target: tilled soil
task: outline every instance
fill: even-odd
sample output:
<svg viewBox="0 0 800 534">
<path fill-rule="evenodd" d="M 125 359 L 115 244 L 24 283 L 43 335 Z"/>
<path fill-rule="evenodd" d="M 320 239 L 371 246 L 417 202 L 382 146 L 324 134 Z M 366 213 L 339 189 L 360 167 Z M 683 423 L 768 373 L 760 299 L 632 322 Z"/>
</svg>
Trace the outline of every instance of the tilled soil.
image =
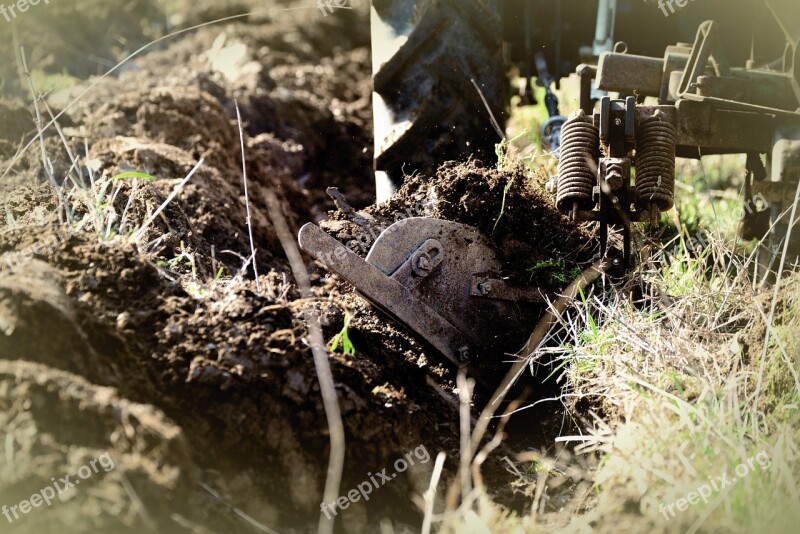
<svg viewBox="0 0 800 534">
<path fill-rule="evenodd" d="M 420 519 L 417 497 L 427 489 L 436 452 L 448 453 L 448 473 L 456 463 L 459 435 L 452 369 L 366 305 L 348 286 L 310 262 L 315 298 L 300 299 L 267 208 L 267 191 L 274 191 L 293 232 L 307 221 L 320 221 L 335 204 L 324 188 L 335 185 L 355 209 L 365 208 L 372 200 L 368 15 L 363 8 L 324 17 L 316 9 L 286 12 L 200 29 L 132 62 L 118 77 L 89 81 L 48 97 L 56 111 L 92 84 L 97 84 L 62 116 L 58 125 L 72 152 L 65 151 L 60 135 L 50 130 L 43 145 L 50 163 L 44 166 L 37 146 L 16 161 L 1 191 L 6 224 L 0 235 L 0 406 L 6 462 L 0 481 L 0 504 L 14 504 L 107 453 L 115 467 L 101 470 L 43 510 L 34 509 L 13 522 L 19 532 L 38 532 L 64 524 L 69 532 L 259 532 L 254 522 L 282 532 L 314 530 L 318 517 L 329 452 L 329 436 L 304 318 L 310 309 L 318 311 L 327 340 L 341 330 L 346 312 L 355 316 L 348 330 L 356 355 L 331 354 L 331 363 L 348 441 L 342 495 L 409 452 L 424 450 L 428 456 L 338 515 L 337 527 L 346 532 L 373 531 L 383 519 L 417 530 Z M 342 240 L 357 239 L 369 227 L 403 214 L 428 215 L 475 225 L 495 242 L 512 279 L 557 290 L 568 273 L 588 258 L 587 240 L 553 212 L 537 181 L 518 169 L 502 172 L 474 163 L 444 165 L 436 177 L 414 177 L 388 204 L 364 209 L 358 217 L 334 210 L 325 226 Z M 29 107 L 7 102 L 0 110 L 10 120 L 0 136 L 2 170 L 31 131 Z M 49 182 L 48 174 L 76 183 L 65 213 Z M 502 460 L 489 459 L 487 482 L 509 493 Z M 236 105 L 243 116 L 248 192 L 245 203 Z M 203 164 L 159 216 L 151 217 L 202 158 Z M 259 279 L 246 264 L 252 229 Z M 154 178 L 110 179 L 128 170 L 146 173 Z M 187 23 L 207 21 L 214 9 L 198 10 Z"/>
</svg>

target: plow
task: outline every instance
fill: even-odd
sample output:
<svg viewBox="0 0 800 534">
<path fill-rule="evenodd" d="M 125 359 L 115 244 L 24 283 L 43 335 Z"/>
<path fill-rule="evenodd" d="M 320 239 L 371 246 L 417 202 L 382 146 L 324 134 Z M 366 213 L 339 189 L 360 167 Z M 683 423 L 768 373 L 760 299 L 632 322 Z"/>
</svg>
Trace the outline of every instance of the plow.
<svg viewBox="0 0 800 534">
<path fill-rule="evenodd" d="M 462 73 L 460 75 L 479 89 L 480 104 L 473 113 L 485 117 L 483 129 L 467 124 L 469 154 L 457 153 L 463 141 L 431 136 L 443 111 L 431 109 L 431 94 L 442 94 L 460 83 L 454 81 L 456 67 L 468 70 L 485 53 L 488 37 L 474 26 L 498 24 L 504 31 L 506 62 L 516 62 L 521 82 L 517 92 L 523 104 L 534 100 L 533 87 L 544 86 L 549 117 L 540 133 L 545 148 L 558 157 L 558 171 L 546 185 L 559 211 L 572 224 L 593 224 L 598 238 L 596 259 L 610 277 L 623 277 L 637 266 L 634 224 L 654 229 L 675 203 L 676 158 L 700 158 L 711 154 L 747 154 L 744 204 L 751 205 L 757 196 L 768 204 L 747 212 L 740 230 L 744 239 L 767 236 L 760 244 L 760 264 L 767 278 L 784 248 L 797 255 L 797 233 L 789 239 L 793 225 L 786 217 L 800 177 L 800 9 L 790 0 L 767 0 L 751 8 L 755 18 L 722 28 L 718 21 L 703 20 L 696 27 L 693 44 L 680 41 L 664 46 L 662 57 L 628 53 L 633 46 L 614 35 L 623 24 L 618 21 L 627 10 L 651 21 L 661 13 L 652 3 L 599 0 L 593 41 L 579 47 L 585 5 L 576 2 L 427 2 L 427 11 L 409 1 L 373 2 L 373 58 L 378 201 L 387 198 L 402 183 L 404 173 L 430 170 L 431 162 L 443 157 L 467 157 L 493 137 L 493 96 L 502 92 L 495 86 L 496 63 L 477 70 L 478 81 Z M 540 287 L 510 283 L 491 241 L 470 225 L 418 216 L 395 223 L 382 232 L 364 259 L 311 222 L 300 230 L 300 247 L 352 285 L 367 301 L 459 368 L 466 368 L 482 385 L 497 383 L 507 367 L 508 355 L 517 355 L 549 300 Z M 559 103 L 552 88 L 571 72 L 580 85 L 580 107 L 568 119 L 560 115 Z M 434 43 L 425 39 L 431 30 L 426 23 L 449 15 L 455 18 L 451 33 L 439 31 Z M 733 39 L 750 38 L 750 49 L 737 67 L 727 53 Z M 487 38 L 471 48 L 448 40 L 473 30 Z M 658 47 L 664 28 L 638 46 L 650 52 Z M 402 69 L 415 69 L 413 90 L 404 85 Z M 454 110 L 475 99 L 467 84 Z M 414 6 L 426 15 L 410 19 Z M 681 14 L 685 28 L 692 11 Z M 433 57 L 445 61 L 444 66 L 432 63 Z M 399 83 L 388 84 L 389 73 Z"/>
<path fill-rule="evenodd" d="M 365 260 L 310 222 L 301 229 L 299 238 L 301 247 L 353 285 L 361 296 L 435 349 L 456 366 L 469 368 L 478 379 L 488 387 L 503 377 L 502 360 L 485 357 L 495 351 L 502 353 L 512 352 L 521 347 L 530 331 L 545 299 L 537 287 L 513 287 L 502 279 L 501 263 L 487 238 L 470 226 L 443 220 L 422 217 L 406 219 L 389 227 L 378 237 Z"/>
</svg>

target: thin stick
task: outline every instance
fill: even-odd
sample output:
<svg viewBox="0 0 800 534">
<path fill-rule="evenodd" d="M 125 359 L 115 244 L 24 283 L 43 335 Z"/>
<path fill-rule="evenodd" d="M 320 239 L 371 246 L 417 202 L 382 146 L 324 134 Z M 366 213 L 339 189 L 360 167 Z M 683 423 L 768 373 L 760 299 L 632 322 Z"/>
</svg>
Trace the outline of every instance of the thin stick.
<svg viewBox="0 0 800 534">
<path fill-rule="evenodd" d="M 506 141 L 506 137 L 502 130 L 491 109 L 486 99 L 481 90 L 473 78 L 469 79 L 473 85 L 478 93 L 489 115 L 492 125 L 496 131 L 502 141 Z"/>
<path fill-rule="evenodd" d="M 467 379 L 466 373 L 464 369 L 459 369 L 457 377 L 457 383 L 460 408 L 459 410 L 460 418 L 460 471 L 461 503 L 466 503 L 471 490 L 470 466 L 472 459 L 472 455 L 470 452 L 470 422 L 471 409 L 470 405 L 471 399 L 473 381 Z"/>
<path fill-rule="evenodd" d="M 246 220 L 248 229 L 251 252 L 251 258 L 256 285 L 256 289 L 260 294 L 261 290 L 256 259 L 256 252 L 254 244 L 250 206 L 249 201 L 247 181 L 246 160 L 245 153 L 244 136 L 240 111 L 238 101 L 234 100 L 237 117 L 238 126 L 241 150 L 243 179 L 246 210 Z"/>
<path fill-rule="evenodd" d="M 472 434 L 471 456 L 475 454 L 492 418 L 511 386 L 528 363 L 527 357 L 535 352 L 542 341 L 552 326 L 575 298 L 579 291 L 595 281 L 603 273 L 602 262 L 598 261 L 591 267 L 582 273 L 567 289 L 564 295 L 560 296 L 554 305 L 549 308 L 544 317 L 540 320 L 522 352 L 527 358 L 520 359 L 509 371 L 500 386 L 494 394 L 491 400 L 483 410 Z"/>
<path fill-rule="evenodd" d="M 330 503 L 336 500 L 339 494 L 345 455 L 345 439 L 344 430 L 328 354 L 316 311 L 311 310 L 305 313 L 311 343 L 311 347 L 324 405 L 329 429 L 331 449 L 323 498 L 323 502 Z M 309 275 L 297 245 L 282 212 L 277 198 L 271 189 L 266 189 L 265 194 L 269 215 L 288 260 L 303 299 L 313 297 Z M 326 518 L 321 511 L 317 534 L 333 534 L 334 520 Z"/>
<path fill-rule="evenodd" d="M 480 452 L 476 455 L 472 465 L 472 476 L 476 490 L 483 490 L 484 486 L 481 471 L 481 467 L 493 450 L 497 449 L 505 438 L 504 430 L 513 412 L 515 412 L 524 399 L 522 398 L 511 402 L 501 417 L 493 439 L 483 447 Z M 506 459 L 516 471 L 516 468 L 506 456 Z M 527 390 L 525 395 L 527 397 Z"/>
</svg>

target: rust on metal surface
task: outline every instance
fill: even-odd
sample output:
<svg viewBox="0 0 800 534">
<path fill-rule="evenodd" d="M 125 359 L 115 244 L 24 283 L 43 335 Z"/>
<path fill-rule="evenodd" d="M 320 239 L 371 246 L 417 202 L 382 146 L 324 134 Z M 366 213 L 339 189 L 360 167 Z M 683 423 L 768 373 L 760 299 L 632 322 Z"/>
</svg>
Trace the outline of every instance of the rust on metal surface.
<svg viewBox="0 0 800 534">
<path fill-rule="evenodd" d="M 597 88 L 602 90 L 619 92 L 627 94 L 635 94 L 658 97 L 661 91 L 664 63 L 663 59 L 612 52 L 606 52 L 601 56 L 597 70 Z"/>
<path fill-rule="evenodd" d="M 502 376 L 508 354 L 512 354 L 522 347 L 542 308 L 543 299 L 537 288 L 516 288 L 501 280 L 501 264 L 487 238 L 474 228 L 450 221 L 428 218 L 409 218 L 392 225 L 379 236 L 365 260 L 313 224 L 307 224 L 300 231 L 300 246 L 354 286 L 365 299 L 405 327 L 458 366 L 467 366 L 471 375 L 484 385 L 491 386 Z"/>
</svg>

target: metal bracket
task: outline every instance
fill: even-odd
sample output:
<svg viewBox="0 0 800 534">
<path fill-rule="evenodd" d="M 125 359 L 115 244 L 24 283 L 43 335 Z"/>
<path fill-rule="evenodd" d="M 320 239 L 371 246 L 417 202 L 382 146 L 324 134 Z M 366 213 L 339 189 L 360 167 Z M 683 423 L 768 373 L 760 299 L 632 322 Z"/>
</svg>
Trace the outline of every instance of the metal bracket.
<svg viewBox="0 0 800 534">
<path fill-rule="evenodd" d="M 687 94 L 693 92 L 696 88 L 697 79 L 705 70 L 711 55 L 712 39 L 715 33 L 714 21 L 705 21 L 699 26 L 694 44 L 685 70 L 681 79 L 677 93 L 678 98 L 682 98 Z"/>
<path fill-rule="evenodd" d="M 523 288 L 511 286 L 504 281 L 500 279 L 481 276 L 473 276 L 470 285 L 470 295 L 474 297 L 503 300 L 514 302 L 522 301 L 532 303 L 544 303 L 545 299 L 540 290 L 536 288 Z"/>
<path fill-rule="evenodd" d="M 411 257 L 390 276 L 409 289 L 415 289 L 423 279 L 431 274 L 444 258 L 444 248 L 440 242 L 434 239 L 429 239 L 414 252 Z"/>
</svg>

